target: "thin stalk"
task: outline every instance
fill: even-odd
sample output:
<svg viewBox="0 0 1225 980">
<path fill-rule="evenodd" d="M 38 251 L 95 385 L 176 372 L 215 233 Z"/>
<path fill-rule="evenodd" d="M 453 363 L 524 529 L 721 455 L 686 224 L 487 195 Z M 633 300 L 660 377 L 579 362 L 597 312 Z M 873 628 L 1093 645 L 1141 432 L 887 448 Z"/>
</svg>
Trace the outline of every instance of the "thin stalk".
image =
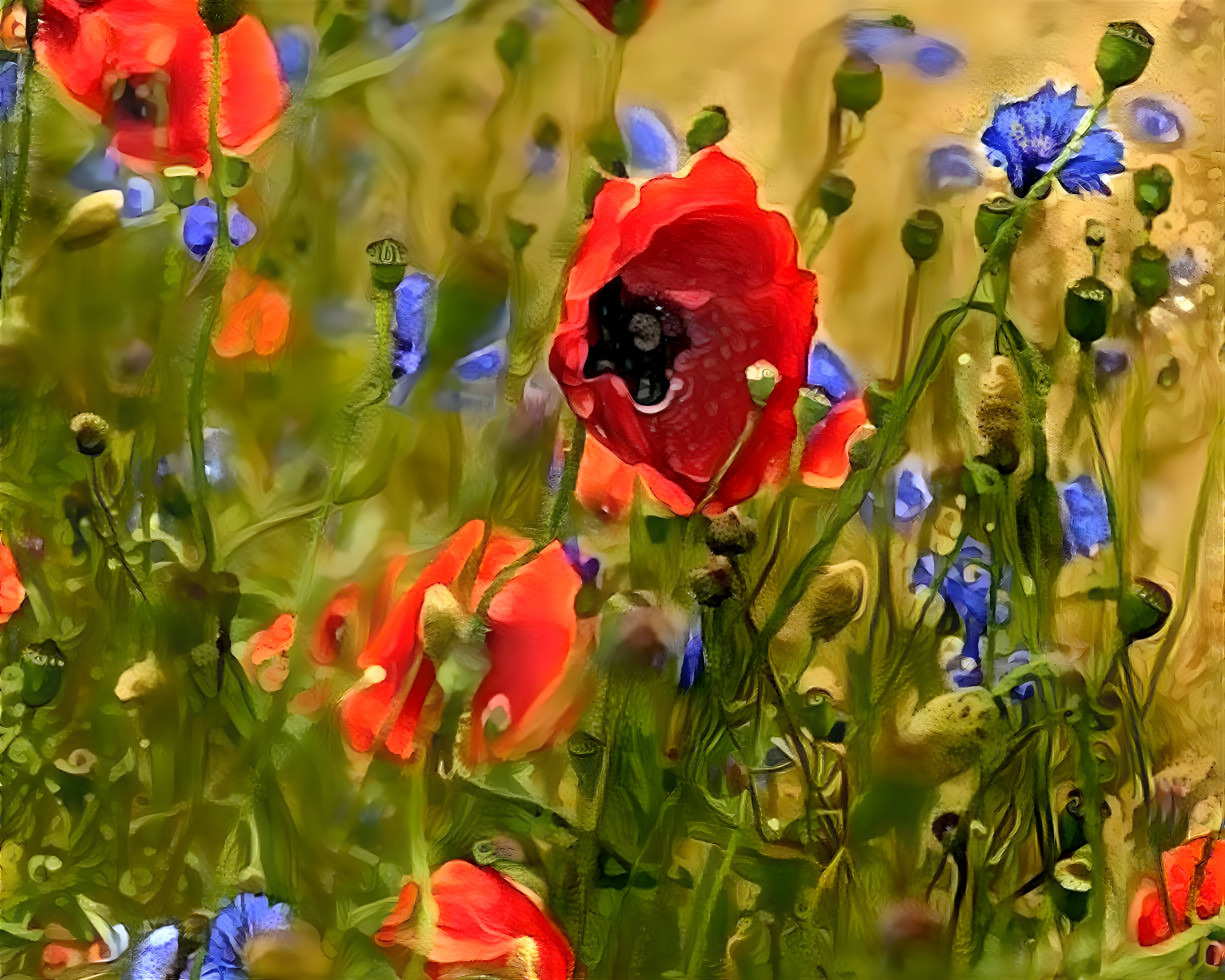
<svg viewBox="0 0 1225 980">
<path fill-rule="evenodd" d="M 142 599 L 147 601 L 147 597 L 135 573 L 124 554 L 115 522 L 101 491 L 96 457 L 90 457 L 89 461 L 90 465 L 91 482 L 94 495 L 103 514 L 111 535 L 111 540 L 110 544 L 114 553 Z"/>
<path fill-rule="evenodd" d="M 16 243 L 23 210 L 26 191 L 32 127 L 32 105 L 30 95 L 31 84 L 35 76 L 34 65 L 34 52 L 32 46 L 25 54 L 22 69 L 23 82 L 20 94 L 20 118 L 18 136 L 17 160 L 11 180 L 6 180 L 0 231 L 0 295 L 6 293 L 2 285 L 10 280 L 7 263 L 9 253 Z"/>
<path fill-rule="evenodd" d="M 900 386 L 904 380 L 908 363 L 914 320 L 916 312 L 921 264 L 916 260 L 909 275 L 904 307 L 899 355 L 894 377 L 895 386 Z"/>
</svg>

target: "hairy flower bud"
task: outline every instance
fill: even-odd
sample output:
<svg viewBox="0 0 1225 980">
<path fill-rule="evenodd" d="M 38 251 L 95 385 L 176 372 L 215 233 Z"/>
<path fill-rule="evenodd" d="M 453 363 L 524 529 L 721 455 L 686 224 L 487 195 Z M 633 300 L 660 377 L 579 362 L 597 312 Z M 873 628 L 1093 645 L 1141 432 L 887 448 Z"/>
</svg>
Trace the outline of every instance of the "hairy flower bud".
<svg viewBox="0 0 1225 980">
<path fill-rule="evenodd" d="M 1012 216 L 1016 206 L 1015 200 L 1004 195 L 995 195 L 979 205 L 974 222 L 975 239 L 984 250 L 990 247 L 994 241 L 1000 228 Z"/>
<path fill-rule="evenodd" d="M 731 510 L 712 518 L 706 532 L 706 542 L 710 550 L 717 555 L 736 555 L 748 552 L 755 546 L 757 538 L 757 523 L 754 519 L 740 517 Z"/>
<path fill-rule="evenodd" d="M 1010 473 L 1015 469 L 1019 460 L 1019 440 L 1023 423 L 1022 390 L 1016 369 L 1010 358 L 996 355 L 980 378 L 980 399 L 976 418 L 983 459 L 1002 473 Z"/>
<path fill-rule="evenodd" d="M 733 576 L 730 563 L 726 557 L 716 556 L 711 559 L 706 566 L 691 573 L 690 578 L 690 585 L 697 602 L 701 605 L 711 607 L 719 606 L 733 594 Z"/>
<path fill-rule="evenodd" d="M 198 0 L 198 12 L 201 19 L 212 35 L 219 35 L 228 31 L 236 25 L 243 15 L 245 5 L 243 0 Z"/>
</svg>

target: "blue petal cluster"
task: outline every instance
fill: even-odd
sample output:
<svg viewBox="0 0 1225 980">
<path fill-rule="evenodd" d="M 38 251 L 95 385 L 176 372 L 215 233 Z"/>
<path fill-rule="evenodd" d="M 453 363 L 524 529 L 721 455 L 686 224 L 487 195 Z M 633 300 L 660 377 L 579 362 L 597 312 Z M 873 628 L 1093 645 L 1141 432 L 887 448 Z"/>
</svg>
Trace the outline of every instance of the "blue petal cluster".
<svg viewBox="0 0 1225 980">
<path fill-rule="evenodd" d="M 266 933 L 288 929 L 292 924 L 292 911 L 283 903 L 272 904 L 263 894 L 242 893 L 237 896 L 232 903 L 219 911 L 212 924 L 206 955 L 200 974 L 201 980 L 248 980 L 244 957 L 246 948 L 252 939 Z"/>
<path fill-rule="evenodd" d="M 1110 541 L 1110 531 L 1107 502 L 1102 490 L 1088 475 L 1082 475 L 1062 489 L 1062 513 L 1064 529 L 1064 544 L 1066 553 L 1091 557 L 1097 554 L 1101 546 Z"/>
<path fill-rule="evenodd" d="M 622 108 L 617 113 L 617 122 L 628 152 L 630 170 L 636 176 L 652 176 L 674 172 L 679 164 L 678 142 L 669 125 L 660 114 L 644 106 L 634 105 Z"/>
<path fill-rule="evenodd" d="M 409 273 L 394 289 L 392 375 L 395 379 L 416 374 L 421 365 L 425 351 L 426 339 L 433 314 L 435 284 L 432 278 L 422 273 Z"/>
<path fill-rule="evenodd" d="M 828 398 L 832 405 L 856 394 L 858 390 L 858 382 L 841 358 L 825 342 L 819 342 L 813 346 L 809 359 L 807 382 L 810 386 L 820 388 Z"/>
<path fill-rule="evenodd" d="M 571 537 L 562 542 L 563 552 L 571 565 L 579 575 L 582 581 L 586 583 L 594 581 L 600 570 L 600 560 L 593 556 L 584 557 L 577 538 Z"/>
<path fill-rule="evenodd" d="M 927 156 L 924 179 L 930 191 L 949 193 L 968 190 L 979 186 L 983 181 L 974 152 L 967 147 L 960 144 L 948 144 L 934 148 Z"/>
<path fill-rule="evenodd" d="M 932 37 L 916 33 L 913 28 L 899 23 L 862 21 L 851 20 L 844 30 L 844 43 L 850 53 L 880 64 L 904 64 L 923 77 L 932 79 L 944 77 L 960 69 L 966 61 L 959 50 L 951 44 Z"/>
<path fill-rule="evenodd" d="M 7 121 L 11 116 L 16 105 L 21 88 L 22 77 L 20 66 L 16 60 L 5 60 L 0 63 L 0 121 Z"/>
<path fill-rule="evenodd" d="M 1034 96 L 1025 100 L 1003 104 L 996 111 L 991 124 L 982 137 L 991 165 L 1006 169 L 1009 181 L 1018 196 L 1024 196 L 1047 171 L 1068 143 L 1089 107 L 1076 104 L 1077 90 L 1075 86 L 1063 93 L 1056 92 L 1053 82 L 1047 82 Z M 1079 150 L 1059 173 L 1058 182 L 1069 192 L 1091 192 L 1111 194 L 1103 176 L 1123 172 L 1123 143 L 1117 134 L 1095 122 Z"/>
<path fill-rule="evenodd" d="M 990 567 L 990 554 L 986 546 L 968 537 L 961 550 L 939 586 L 939 595 L 952 606 L 964 625 L 964 648 L 967 656 L 977 660 L 980 641 L 986 630 L 990 614 L 993 585 Z M 934 554 L 928 553 L 919 557 L 912 572 L 912 585 L 916 588 L 930 588 L 935 578 L 936 560 Z M 1007 592 L 1010 572 L 1005 568 L 995 596 L 996 623 L 1006 622 L 1009 612 Z"/>
<path fill-rule="evenodd" d="M 901 471 L 897 481 L 894 508 L 895 521 L 902 523 L 909 523 L 923 514 L 933 501 L 933 497 L 923 475 L 915 470 L 906 469 Z"/>
<path fill-rule="evenodd" d="M 180 933 L 178 926 L 169 924 L 153 930 L 135 947 L 130 962 L 126 980 L 170 980 L 179 976 L 175 969 L 178 964 Z M 190 976 L 189 970 L 183 968 L 181 975 Z"/>
<path fill-rule="evenodd" d="M 210 199 L 203 199 L 182 210 L 183 222 L 182 234 L 184 243 L 191 254 L 202 261 L 212 249 L 218 233 L 218 218 L 216 206 Z M 240 247 L 251 241 L 256 233 L 256 227 L 252 221 L 233 205 L 228 215 L 228 228 L 230 240 L 234 246 Z"/>
</svg>

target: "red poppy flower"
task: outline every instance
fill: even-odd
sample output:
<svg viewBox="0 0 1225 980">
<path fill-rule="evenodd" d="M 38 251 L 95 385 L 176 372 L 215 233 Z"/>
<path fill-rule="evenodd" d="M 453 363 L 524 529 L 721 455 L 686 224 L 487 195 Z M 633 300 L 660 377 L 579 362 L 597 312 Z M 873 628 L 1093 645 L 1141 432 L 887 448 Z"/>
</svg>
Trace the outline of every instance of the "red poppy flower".
<svg viewBox="0 0 1225 980">
<path fill-rule="evenodd" d="M 800 464 L 801 478 L 805 484 L 818 487 L 838 487 L 844 482 L 850 471 L 849 449 L 856 439 L 871 430 L 864 402 L 860 396 L 839 402 L 809 433 Z"/>
<path fill-rule="evenodd" d="M 646 20 L 654 10 L 657 0 L 579 0 L 580 5 L 604 28 L 615 33 L 626 35 L 634 33 Z"/>
<path fill-rule="evenodd" d="M 0 538 L 0 625 L 6 623 L 18 609 L 26 597 L 26 590 L 22 584 L 12 552 Z"/>
<path fill-rule="evenodd" d="M 287 336 L 290 318 L 290 303 L 285 293 L 269 280 L 237 268 L 224 285 L 222 301 L 222 326 L 212 340 L 214 351 L 221 357 L 230 358 L 253 352 L 261 356 L 269 356 L 281 348 Z"/>
<path fill-rule="evenodd" d="M 586 443 L 577 476 L 575 496 L 584 508 L 610 521 L 619 521 L 627 515 L 633 503 L 637 480 L 641 475 L 646 483 L 649 479 L 656 496 L 676 513 L 686 515 L 692 511 L 692 502 L 684 492 L 656 474 L 651 481 L 645 467 L 626 465 L 597 440 L 593 439 Z"/>
<path fill-rule="evenodd" d="M 1198 919 L 1210 919 L 1219 913 L 1225 900 L 1225 841 L 1213 841 L 1209 835 L 1202 835 L 1164 853 L 1162 859 L 1166 888 L 1175 920 L 1173 930 L 1168 920 L 1157 882 L 1147 877 L 1138 888 L 1132 904 L 1130 919 L 1133 933 L 1141 946 L 1154 945 L 1187 928 L 1191 920 L 1188 908 L 1192 884 L 1196 876 L 1198 867 L 1208 845 L 1212 846 L 1195 898 L 1194 913 Z"/>
<path fill-rule="evenodd" d="M 195 0 L 44 0 L 34 44 L 38 60 L 74 100 L 98 115 L 113 132 L 112 148 L 134 169 L 147 171 L 180 164 L 207 171 L 210 162 L 208 115 L 212 69 L 212 38 L 199 16 Z M 247 14 L 220 37 L 221 85 L 218 125 L 220 143 L 227 152 L 240 155 L 250 152 L 272 132 L 285 105 L 286 93 L 271 40 L 259 21 Z"/>
<path fill-rule="evenodd" d="M 513 975 L 541 980 L 569 980 L 573 974 L 575 959 L 566 937 L 543 909 L 539 899 L 492 868 L 457 860 L 445 863 L 430 876 L 431 893 L 438 909 L 432 944 L 420 952 L 428 958 L 427 971 L 431 977 L 450 976 L 455 966 L 513 971 Z M 408 923 L 417 899 L 418 887 L 411 882 L 404 887 L 396 907 L 374 937 L 382 946 L 416 946 L 414 934 Z"/>
<path fill-rule="evenodd" d="M 640 184 L 625 179 L 609 181 L 597 196 L 594 213 L 569 275 L 562 318 L 551 351 L 550 366 L 575 414 L 586 422 L 589 432 L 626 464 L 641 466 L 649 487 L 664 501 L 680 492 L 690 508 L 708 499 L 713 512 L 748 498 L 788 456 L 795 431 L 793 404 L 806 375 L 806 361 L 814 330 L 815 279 L 798 267 L 795 235 L 784 215 L 759 208 L 754 178 L 740 164 L 713 147 L 696 154 L 686 175 L 657 177 Z M 753 400 L 746 372 L 763 360 L 774 367 L 778 379 L 763 408 Z"/>
<path fill-rule="evenodd" d="M 517 570 L 492 600 L 488 608 L 485 647 L 490 666 L 473 695 L 467 752 L 473 763 L 489 758 L 513 758 L 546 745 L 567 722 L 575 709 L 576 692 L 592 630 L 589 623 L 579 623 L 573 604 L 582 581 L 555 541 Z M 434 586 L 454 587 L 484 537 L 484 523 L 475 520 L 461 527 L 396 603 L 357 661 L 367 676 L 345 699 L 341 717 L 352 748 L 364 753 L 380 742 L 393 754 L 407 760 L 412 755 L 417 728 L 436 706 L 442 692 L 435 686 L 435 664 L 425 656 L 421 619 L 427 592 Z M 482 595 L 501 571 L 528 552 L 530 541 L 496 530 L 485 543 L 470 595 L 453 596 L 469 615 L 479 606 Z M 487 743 L 487 729 L 499 729 L 495 737 Z"/>
<path fill-rule="evenodd" d="M 349 583 L 339 589 L 325 607 L 316 624 L 310 647 L 310 655 L 315 662 L 322 665 L 332 663 L 339 653 L 346 635 L 354 623 L 362 592 L 361 587 L 356 583 Z"/>
</svg>

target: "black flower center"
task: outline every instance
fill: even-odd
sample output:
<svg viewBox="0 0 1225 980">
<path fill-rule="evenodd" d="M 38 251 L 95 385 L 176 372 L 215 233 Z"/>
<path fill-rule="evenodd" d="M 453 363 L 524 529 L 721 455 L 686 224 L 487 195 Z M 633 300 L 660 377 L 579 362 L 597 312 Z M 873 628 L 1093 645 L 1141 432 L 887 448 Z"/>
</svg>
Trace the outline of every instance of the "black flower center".
<svg viewBox="0 0 1225 980">
<path fill-rule="evenodd" d="M 655 406 L 663 401 L 669 389 L 669 377 L 677 355 L 690 346 L 683 318 L 678 312 L 650 297 L 640 297 L 628 292 L 619 276 L 610 281 L 592 296 L 588 307 L 593 328 L 583 374 L 590 378 L 611 372 L 624 380 L 634 401 L 642 406 Z"/>
</svg>

